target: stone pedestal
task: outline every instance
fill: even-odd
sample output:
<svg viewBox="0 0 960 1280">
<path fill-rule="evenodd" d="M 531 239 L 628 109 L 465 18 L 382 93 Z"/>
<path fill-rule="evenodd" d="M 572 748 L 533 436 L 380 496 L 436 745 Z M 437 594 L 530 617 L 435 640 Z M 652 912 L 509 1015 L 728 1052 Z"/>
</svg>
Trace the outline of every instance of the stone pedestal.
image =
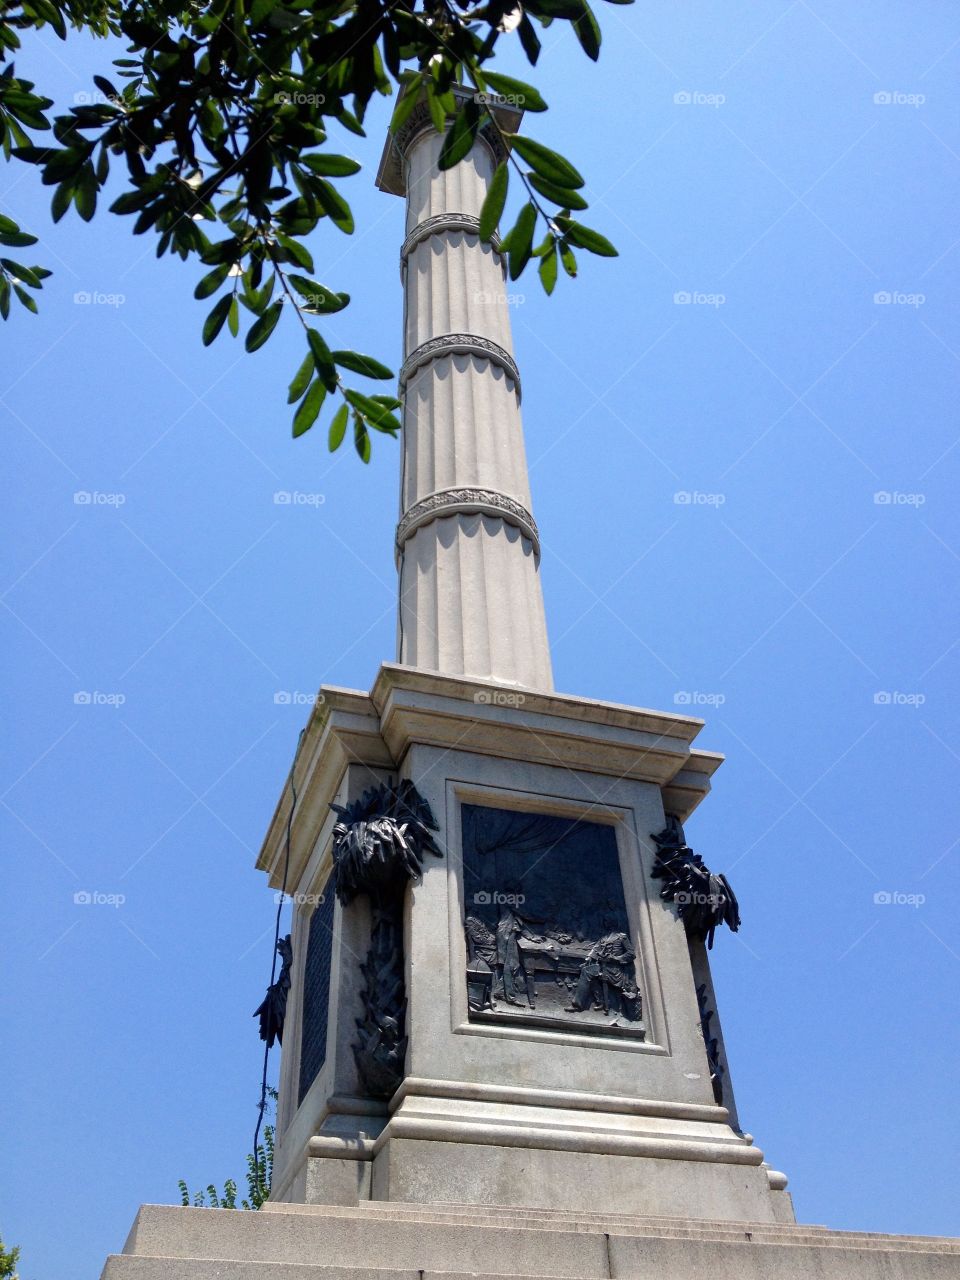
<svg viewBox="0 0 960 1280">
<path fill-rule="evenodd" d="M 793 1219 L 784 1183 L 713 1095 L 696 991 L 704 961 L 672 907 L 660 901 L 651 834 L 664 826 L 664 811 L 686 816 L 706 792 L 721 757 L 693 749 L 700 720 L 552 694 L 512 695 L 509 706 L 495 684 L 385 665 L 370 694 L 325 688 L 301 752 L 288 888 L 296 894 L 294 979 L 285 1038 L 274 1199 L 348 1205 L 365 1199 L 557 1208 L 772 1222 Z M 411 779 L 434 813 L 441 857 L 426 857 L 422 881 L 407 888 L 404 909 L 407 1056 L 405 1079 L 390 1099 L 366 1098 L 353 1051 L 369 916 L 362 900 L 329 911 L 332 804 L 350 801 L 386 774 Z M 492 1000 L 470 968 L 469 922 L 486 918 L 490 930 L 527 928 L 519 943 L 529 990 Z M 598 934 L 591 902 L 601 875 L 603 908 L 610 913 L 610 933 L 629 954 L 630 1000 L 596 980 L 585 1008 L 576 1009 L 578 984 L 593 937 L 578 940 L 573 932 Z M 478 819 L 497 822 L 486 858 L 491 871 L 513 814 L 524 829 L 518 852 L 527 906 L 510 906 L 518 886 L 481 882 L 464 840 Z M 329 1015 L 323 1019 L 322 1068 L 308 1081 L 301 1066 L 319 1031 L 304 1018 L 303 976 L 312 966 L 311 947 L 329 952 Z M 276 814 L 259 864 L 278 888 L 285 858 L 286 796 Z M 551 863 L 565 847 L 564 883 L 552 883 Z M 320 900 L 329 907 L 320 933 L 312 924 Z"/>
</svg>

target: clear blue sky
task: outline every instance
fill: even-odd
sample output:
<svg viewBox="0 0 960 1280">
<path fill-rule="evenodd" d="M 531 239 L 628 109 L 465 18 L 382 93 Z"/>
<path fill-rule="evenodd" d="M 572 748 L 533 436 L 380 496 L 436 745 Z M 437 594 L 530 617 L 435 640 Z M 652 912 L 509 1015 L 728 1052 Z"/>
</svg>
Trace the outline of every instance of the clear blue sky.
<svg viewBox="0 0 960 1280">
<path fill-rule="evenodd" d="M 714 967 L 742 1118 L 774 1165 L 789 1174 L 800 1219 L 837 1227 L 960 1235 L 955 1189 L 960 952 L 955 925 L 958 868 L 958 489 L 960 20 L 954 3 L 778 0 L 762 5 L 655 0 L 630 9 L 599 5 L 607 44 L 595 69 L 563 33 L 549 32 L 539 85 L 553 108 L 528 131 L 567 152 L 588 176 L 593 223 L 619 243 L 619 262 L 591 260 L 548 301 L 534 278 L 518 283 L 513 318 L 557 684 L 562 691 L 669 710 L 685 691 L 707 718 L 701 744 L 729 756 L 687 832 L 710 864 L 728 872 L 741 898 L 744 930 L 718 939 Z M 8 466 L 2 621 L 9 682 L 4 744 L 5 1040 L 3 1236 L 24 1246 L 23 1280 L 97 1275 L 105 1253 L 119 1249 L 140 1201 L 175 1201 L 179 1176 L 194 1185 L 240 1173 L 254 1123 L 261 1053 L 252 1016 L 269 971 L 273 897 L 253 865 L 307 709 L 273 702 L 277 690 L 310 694 L 322 681 L 366 689 L 394 644 L 396 444 L 379 440 L 369 469 L 346 451 L 331 460 L 321 431 L 292 442 L 284 388 L 301 355 L 291 324 L 252 358 L 226 336 L 204 352 L 194 268 L 164 258 L 113 216 L 48 226 L 46 191 L 17 167 L 5 174 L 1 208 L 39 231 L 50 267 L 39 320 L 18 312 L 3 333 L 2 393 Z M 365 170 L 348 185 L 361 229 L 351 240 L 325 229 L 313 245 L 320 278 L 355 297 L 330 336 L 399 363 L 401 204 L 372 187 L 388 113 L 383 103 L 364 141 L 343 137 Z M 41 36 L 17 61 L 67 106 L 105 66 L 105 49 Z M 322 506 L 275 506 L 276 490 L 324 494 Z M 74 503 L 76 491 L 123 495 L 123 506 Z M 121 906 L 74 903 L 80 891 L 125 897 Z M 81 292 L 123 295 L 122 305 L 74 303 Z M 74 704 L 80 690 L 126 700 Z M 680 292 L 725 299 L 676 304 Z"/>
</svg>

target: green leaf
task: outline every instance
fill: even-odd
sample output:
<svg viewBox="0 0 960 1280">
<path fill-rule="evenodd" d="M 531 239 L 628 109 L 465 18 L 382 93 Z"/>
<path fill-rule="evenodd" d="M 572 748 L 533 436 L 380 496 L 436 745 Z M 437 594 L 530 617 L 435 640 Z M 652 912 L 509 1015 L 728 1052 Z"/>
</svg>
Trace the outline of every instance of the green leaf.
<svg viewBox="0 0 960 1280">
<path fill-rule="evenodd" d="M 348 389 L 344 391 L 345 400 L 355 409 L 376 429 L 392 435 L 401 429 L 401 425 L 397 418 L 374 399 L 352 389 Z"/>
<path fill-rule="evenodd" d="M 599 256 L 614 257 L 618 256 L 618 251 L 612 243 L 596 231 L 568 218 L 558 216 L 556 222 L 569 242 Z"/>
<path fill-rule="evenodd" d="M 332 355 L 328 346 L 318 331 L 314 329 L 308 329 L 308 341 L 314 357 L 317 373 L 327 390 L 333 392 L 337 389 L 338 377 Z"/>
<path fill-rule="evenodd" d="M 58 186 L 52 198 L 51 205 L 51 212 L 52 218 L 55 223 L 61 219 L 69 207 L 73 197 L 73 183 L 68 179 Z"/>
<path fill-rule="evenodd" d="M 366 135 L 361 124 L 353 114 L 344 107 L 335 117 L 339 123 L 353 133 L 361 137 L 365 137 Z"/>
<path fill-rule="evenodd" d="M 38 289 L 42 288 L 42 278 L 32 269 L 14 260 L 7 258 L 0 258 L 0 265 L 13 277 L 32 288 Z"/>
<path fill-rule="evenodd" d="M 548 252 L 542 256 L 538 270 L 539 278 L 548 297 L 553 291 L 557 280 L 558 270 L 558 258 L 555 242 Z"/>
<path fill-rule="evenodd" d="M 320 181 L 314 189 L 316 196 L 324 211 L 339 228 L 347 234 L 352 234 L 355 226 L 353 217 L 349 204 L 331 184 L 325 181 Z"/>
<path fill-rule="evenodd" d="M 583 210 L 588 207 L 587 201 L 576 192 L 571 189 L 558 186 L 546 180 L 536 173 L 531 173 L 528 180 L 536 191 L 561 207 L 567 209 Z"/>
<path fill-rule="evenodd" d="M 478 131 L 481 115 L 479 104 L 472 99 L 466 102 L 458 112 L 448 130 L 438 160 L 438 166 L 441 171 L 452 168 L 468 155 L 474 143 Z"/>
<path fill-rule="evenodd" d="M 15 232 L 19 230 L 18 224 L 7 216 L 0 215 L 0 234 L 6 234 L 11 232 Z"/>
<path fill-rule="evenodd" d="M 84 165 L 79 177 L 74 196 L 74 203 L 81 218 L 85 221 L 91 221 L 95 214 L 96 208 L 98 187 L 93 166 L 89 162 Z"/>
<path fill-rule="evenodd" d="M 507 162 L 501 162 L 496 168 L 488 191 L 482 206 L 479 219 L 479 233 L 481 240 L 489 241 L 496 230 L 505 205 L 508 189 L 509 176 Z"/>
<path fill-rule="evenodd" d="M 510 139 L 514 150 L 541 176 L 561 187 L 578 188 L 584 186 L 584 180 L 575 168 L 562 156 L 532 139 L 519 135 L 507 135 Z"/>
<path fill-rule="evenodd" d="M 317 175 L 331 177 L 344 177 L 353 175 L 361 170 L 361 164 L 343 155 L 329 154 L 314 154 L 300 158 L 303 164 L 307 166 Z"/>
<path fill-rule="evenodd" d="M 575 255 L 564 239 L 559 244 L 561 262 L 568 276 L 575 279 L 577 275 L 577 265 Z"/>
<path fill-rule="evenodd" d="M 23 288 L 18 284 L 14 284 L 13 288 L 16 295 L 24 307 L 36 315 L 38 311 L 36 302 L 32 296 Z"/>
<path fill-rule="evenodd" d="M 354 416 L 354 441 L 356 450 L 361 459 L 365 464 L 369 462 L 371 454 L 371 448 L 369 436 L 363 421 L 356 413 Z"/>
<path fill-rule="evenodd" d="M 37 237 L 21 232 L 17 231 L 15 232 L 6 232 L 0 233 L 0 244 L 9 247 L 27 247 L 37 243 Z"/>
<path fill-rule="evenodd" d="M 395 134 L 408 118 L 417 104 L 419 97 L 419 90 L 423 82 L 423 77 L 421 73 L 416 73 L 406 83 L 405 87 L 401 91 L 389 126 L 391 134 Z"/>
<path fill-rule="evenodd" d="M 195 288 L 194 295 L 195 299 L 202 300 L 215 292 L 228 276 L 230 269 L 230 264 L 226 263 L 215 268 L 201 279 Z"/>
<path fill-rule="evenodd" d="M 439 134 L 444 131 L 447 116 L 447 112 L 432 80 L 426 80 L 426 98 L 428 109 L 435 129 Z"/>
<path fill-rule="evenodd" d="M 541 43 L 534 27 L 528 15 L 524 13 L 518 28 L 518 34 L 521 45 L 531 66 L 536 65 L 541 51 Z"/>
<path fill-rule="evenodd" d="M 536 0 L 531 9 L 542 21 L 545 16 L 551 19 L 555 17 L 559 18 L 576 19 L 582 14 L 584 6 L 584 0 Z"/>
<path fill-rule="evenodd" d="M 517 106 L 526 111 L 539 112 L 548 110 L 548 105 L 535 88 L 521 81 L 505 75 L 484 70 L 483 77 L 487 84 L 498 94 L 514 101 Z"/>
<path fill-rule="evenodd" d="M 307 304 L 304 309 L 317 314 L 333 313 L 341 310 L 349 304 L 350 298 L 348 294 L 334 292 L 318 282 L 291 272 L 287 278 L 290 283 Z"/>
<path fill-rule="evenodd" d="M 344 438 L 349 415 L 348 405 L 344 403 L 338 409 L 331 422 L 328 435 L 328 447 L 330 452 L 334 452 L 341 444 Z"/>
<path fill-rule="evenodd" d="M 392 370 L 369 356 L 346 350 L 336 350 L 331 353 L 334 361 L 337 365 L 372 379 L 383 380 L 391 380 L 395 376 Z"/>
<path fill-rule="evenodd" d="M 94 75 L 93 78 L 95 84 L 108 99 L 119 97 L 118 91 L 112 83 L 102 76 Z"/>
<path fill-rule="evenodd" d="M 572 25 L 578 40 L 588 57 L 594 61 L 598 61 L 601 43 L 601 30 L 593 12 L 584 0 L 582 16 L 572 21 Z"/>
<path fill-rule="evenodd" d="M 269 338 L 278 323 L 283 307 L 282 302 L 274 302 L 253 324 L 247 334 L 245 345 L 247 352 L 251 353 L 259 349 Z"/>
<path fill-rule="evenodd" d="M 313 353 L 309 351 L 290 384 L 288 391 L 288 404 L 292 404 L 299 400 L 306 390 L 314 373 L 315 365 Z"/>
<path fill-rule="evenodd" d="M 239 330 L 239 308 L 236 295 L 231 296 L 227 319 L 228 327 L 232 336 L 237 337 Z"/>
<path fill-rule="evenodd" d="M 299 408 L 294 418 L 292 432 L 294 438 L 299 437 L 312 427 L 318 415 L 327 393 L 327 389 L 320 380 L 316 379 L 312 383 L 306 396 Z"/>
<path fill-rule="evenodd" d="M 215 340 L 222 328 L 231 304 L 231 295 L 228 294 L 219 299 L 207 317 L 202 330 L 202 341 L 204 346 L 208 346 Z"/>
<path fill-rule="evenodd" d="M 314 268 L 312 256 L 306 248 L 297 241 L 281 233 L 277 233 L 277 242 L 286 252 L 288 260 L 292 261 L 306 270 L 312 272 Z"/>
<path fill-rule="evenodd" d="M 537 220 L 537 208 L 532 202 L 528 202 L 521 211 L 509 237 L 509 273 L 511 281 L 518 279 L 530 258 L 532 251 L 532 242 Z"/>
</svg>

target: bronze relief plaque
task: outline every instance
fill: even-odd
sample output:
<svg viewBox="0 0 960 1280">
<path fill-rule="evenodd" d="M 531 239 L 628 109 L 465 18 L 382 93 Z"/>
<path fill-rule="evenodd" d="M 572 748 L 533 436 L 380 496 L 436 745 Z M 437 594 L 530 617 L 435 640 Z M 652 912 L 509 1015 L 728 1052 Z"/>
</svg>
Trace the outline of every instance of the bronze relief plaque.
<svg viewBox="0 0 960 1280">
<path fill-rule="evenodd" d="M 608 824 L 464 803 L 461 809 L 467 963 L 466 979 L 470 1020 L 495 1023 L 516 1022 L 546 1028 L 644 1038 L 643 1001 L 639 987 L 635 947 L 627 916 L 616 835 Z"/>
</svg>

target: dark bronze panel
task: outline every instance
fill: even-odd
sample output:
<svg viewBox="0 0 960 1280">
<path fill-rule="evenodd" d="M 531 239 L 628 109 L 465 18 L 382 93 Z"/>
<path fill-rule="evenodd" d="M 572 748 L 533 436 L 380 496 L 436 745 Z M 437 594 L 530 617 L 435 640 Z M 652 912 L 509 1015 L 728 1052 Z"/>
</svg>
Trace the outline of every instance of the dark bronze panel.
<svg viewBox="0 0 960 1280">
<path fill-rule="evenodd" d="M 462 820 L 468 1001 L 471 1021 L 521 1022 L 579 1032 L 588 1031 L 642 1038 L 644 1031 L 634 943 L 628 921 L 615 831 L 610 825 L 476 805 L 463 805 Z"/>
<path fill-rule="evenodd" d="M 302 1100 L 325 1062 L 326 1050 L 332 954 L 332 934 L 336 899 L 332 889 L 332 885 L 328 885 L 325 894 L 311 916 L 308 933 L 307 953 L 304 973 L 302 1031 L 298 1104 Z"/>
</svg>

